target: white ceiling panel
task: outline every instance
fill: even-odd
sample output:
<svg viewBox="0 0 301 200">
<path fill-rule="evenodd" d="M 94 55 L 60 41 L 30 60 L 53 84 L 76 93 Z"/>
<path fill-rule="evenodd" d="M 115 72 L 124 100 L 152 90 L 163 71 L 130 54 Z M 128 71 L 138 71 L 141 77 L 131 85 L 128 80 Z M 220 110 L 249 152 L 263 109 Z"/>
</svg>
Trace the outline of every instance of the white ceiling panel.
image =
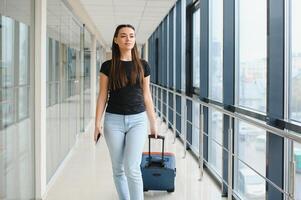
<svg viewBox="0 0 301 200">
<path fill-rule="evenodd" d="M 120 7 L 115 9 L 116 16 L 117 15 L 123 15 L 125 16 L 131 14 L 135 14 L 139 13 L 139 14 L 143 12 L 144 7 L 136 7 L 138 8 L 129 7 L 123 6 L 125 7 Z"/>
<path fill-rule="evenodd" d="M 166 15 L 173 5 L 175 4 L 176 0 L 80 0 L 83 5 L 88 13 L 91 19 L 92 19 L 106 42 L 107 47 L 105 48 L 109 49 L 111 45 L 113 35 L 116 27 L 120 24 L 131 24 L 135 27 L 136 31 L 136 40 L 138 44 L 144 44 L 158 25 Z"/>
<path fill-rule="evenodd" d="M 136 7 L 140 7 L 145 5 L 146 1 L 140 0 L 139 1 L 135 0 L 123 0 L 119 1 L 114 1 L 114 3 L 117 7 L 124 6 L 129 6 L 134 8 Z"/>
</svg>

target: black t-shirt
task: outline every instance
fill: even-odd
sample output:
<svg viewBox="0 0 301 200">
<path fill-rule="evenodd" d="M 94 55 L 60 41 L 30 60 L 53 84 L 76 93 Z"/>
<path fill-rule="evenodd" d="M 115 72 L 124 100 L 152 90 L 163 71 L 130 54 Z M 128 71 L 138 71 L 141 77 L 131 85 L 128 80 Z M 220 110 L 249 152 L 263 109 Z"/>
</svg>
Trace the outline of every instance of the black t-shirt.
<svg viewBox="0 0 301 200">
<path fill-rule="evenodd" d="M 138 81 L 137 82 L 137 83 L 133 85 L 128 84 L 124 87 L 116 90 L 110 90 L 109 93 L 109 98 L 108 105 L 106 111 L 106 112 L 118 114 L 128 115 L 133 114 L 137 114 L 142 112 L 145 111 L 143 92 Z M 133 70 L 134 65 L 133 61 L 121 61 L 120 66 L 121 67 L 125 67 L 125 69 L 128 79 L 130 78 L 129 76 L 131 73 L 132 68 Z M 111 59 L 103 63 L 101 67 L 100 72 L 104 74 L 109 77 L 111 63 Z M 148 64 L 145 60 L 141 60 L 143 66 L 144 72 L 144 77 L 146 77 L 150 75 L 150 68 Z"/>
</svg>

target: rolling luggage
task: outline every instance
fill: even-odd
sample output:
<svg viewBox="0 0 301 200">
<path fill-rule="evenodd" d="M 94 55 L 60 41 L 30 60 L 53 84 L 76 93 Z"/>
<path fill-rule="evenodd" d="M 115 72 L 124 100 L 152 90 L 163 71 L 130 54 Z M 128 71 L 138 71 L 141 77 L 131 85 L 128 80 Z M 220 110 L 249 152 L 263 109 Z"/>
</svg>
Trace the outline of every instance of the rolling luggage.
<svg viewBox="0 0 301 200">
<path fill-rule="evenodd" d="M 151 138 L 154 138 L 153 134 L 148 136 L 149 142 L 149 152 L 143 152 L 142 157 L 141 167 L 144 191 L 153 190 L 165 190 L 168 192 L 174 192 L 175 186 L 175 178 L 176 172 L 175 161 L 175 157 L 173 153 L 168 152 L 164 152 L 164 144 L 165 136 L 157 136 L 158 139 L 162 139 L 162 152 L 151 152 L 150 148 L 151 144 Z"/>
</svg>

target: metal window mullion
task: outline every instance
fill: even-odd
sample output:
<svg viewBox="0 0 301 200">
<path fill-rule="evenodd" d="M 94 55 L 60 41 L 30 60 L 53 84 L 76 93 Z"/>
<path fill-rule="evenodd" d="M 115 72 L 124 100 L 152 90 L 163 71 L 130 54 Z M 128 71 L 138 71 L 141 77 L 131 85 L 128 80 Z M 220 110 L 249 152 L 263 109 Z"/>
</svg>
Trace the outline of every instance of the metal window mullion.
<svg viewBox="0 0 301 200">
<path fill-rule="evenodd" d="M 166 131 L 168 131 L 169 125 L 169 93 L 170 92 L 166 91 L 166 103 L 167 101 L 166 108 L 166 122 L 167 124 Z"/>
<path fill-rule="evenodd" d="M 232 188 L 233 182 L 232 184 L 233 176 L 233 135 L 232 122 L 233 120 L 231 116 L 229 120 L 228 138 L 228 200 L 232 200 Z"/>
<path fill-rule="evenodd" d="M 175 90 L 176 86 L 176 6 L 174 6 L 173 11 L 173 53 L 172 51 L 173 55 L 173 67 L 172 65 L 173 69 L 173 87 Z"/>
<path fill-rule="evenodd" d="M 285 55 L 284 61 L 285 59 L 284 82 L 284 119 L 287 120 L 289 119 L 289 106 L 290 88 L 291 60 L 292 54 L 291 50 L 292 40 L 291 34 L 292 34 L 291 30 L 292 26 L 291 1 L 285 1 L 285 11 L 284 15 L 285 29 L 284 37 L 285 41 Z M 284 148 L 285 151 L 284 156 L 284 188 L 286 192 L 288 192 L 291 199 L 294 199 L 295 191 L 295 172 L 296 174 L 294 155 L 294 141 L 287 139 L 285 139 Z M 285 197 L 286 200 L 290 198 Z"/>
<path fill-rule="evenodd" d="M 288 191 L 287 191 L 289 194 L 289 200 L 294 200 L 295 198 L 295 194 L 296 176 L 296 166 L 294 152 L 294 141 L 290 140 L 290 150 L 292 151 L 289 151 L 289 157 L 288 174 Z"/>
<path fill-rule="evenodd" d="M 181 13 L 182 11 L 181 20 L 181 46 L 182 44 L 181 53 L 181 70 L 180 68 L 181 74 L 181 86 L 180 84 L 181 91 L 185 91 L 186 89 L 186 53 L 186 17 L 186 0 L 181 0 Z"/>
<path fill-rule="evenodd" d="M 156 87 L 155 91 L 156 95 L 156 110 L 158 114 L 159 117 L 159 104 L 158 106 L 159 102 L 159 96 L 158 98 L 159 92 L 158 93 L 159 88 Z"/>
<path fill-rule="evenodd" d="M 267 3 L 267 35 L 268 33 L 267 42 L 267 50 L 268 48 L 267 57 L 268 57 L 267 64 L 267 115 L 268 119 L 267 124 L 273 126 L 277 123 L 275 119 L 284 118 L 284 112 L 283 107 L 285 107 L 283 98 L 285 89 L 283 84 L 285 79 L 285 40 L 285 1 L 281 0 L 268 0 Z M 281 137 L 269 131 L 267 135 L 267 149 L 266 153 L 267 163 L 266 170 L 267 178 L 277 185 L 284 189 L 285 182 L 284 175 L 284 165 L 285 157 L 283 149 L 285 149 L 283 136 Z M 279 198 L 283 198 L 283 194 L 281 191 L 273 189 L 269 184 L 266 195 L 268 200 L 271 200 Z M 278 157 L 272 156 L 276 154 Z"/>
<path fill-rule="evenodd" d="M 160 107 L 161 119 L 161 123 L 163 123 L 163 91 L 161 87 L 160 92 Z"/>
<path fill-rule="evenodd" d="M 185 97 L 184 100 L 184 106 L 183 104 L 184 112 L 184 117 L 182 118 L 184 118 L 183 122 L 184 121 L 183 127 L 184 131 L 183 129 L 184 139 L 184 154 L 183 158 L 186 158 L 187 146 L 187 101 Z"/>
<path fill-rule="evenodd" d="M 174 123 L 173 124 L 174 138 L 173 143 L 175 143 L 177 132 L 176 128 L 177 130 L 176 123 L 176 116 L 177 118 L 176 113 L 176 95 L 177 94 L 173 93 L 173 119 Z"/>
<path fill-rule="evenodd" d="M 203 178 L 204 169 L 203 168 L 204 163 L 203 150 L 204 134 L 203 130 L 204 128 L 204 118 L 203 105 L 200 105 L 201 112 L 199 122 L 199 128 L 200 126 L 199 133 L 200 133 L 199 136 L 199 161 L 200 175 L 200 179 L 198 180 L 202 180 Z"/>
<path fill-rule="evenodd" d="M 167 82 L 166 87 L 169 88 L 170 88 L 169 77 L 169 72 L 170 74 L 169 70 L 170 66 L 169 65 L 169 56 L 170 58 L 169 51 L 169 30 L 170 26 L 169 25 L 169 21 L 170 13 L 169 13 L 166 18 L 167 23 L 166 28 L 166 52 L 167 50 L 166 55 L 167 55 L 166 58 L 166 62 L 167 74 L 166 72 Z M 167 108 L 167 113 L 166 111 L 167 119 L 167 131 L 169 127 L 169 106 L 165 107 Z M 167 99 L 166 101 L 168 106 L 169 104 L 169 93 L 170 92 L 166 91 L 167 95 Z"/>
</svg>

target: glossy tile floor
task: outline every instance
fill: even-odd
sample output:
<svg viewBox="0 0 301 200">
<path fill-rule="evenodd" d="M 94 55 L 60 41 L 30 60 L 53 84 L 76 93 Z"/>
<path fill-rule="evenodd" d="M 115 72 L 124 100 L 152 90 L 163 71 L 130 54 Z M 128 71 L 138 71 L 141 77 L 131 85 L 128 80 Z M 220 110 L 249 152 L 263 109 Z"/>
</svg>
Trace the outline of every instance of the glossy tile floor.
<svg viewBox="0 0 301 200">
<path fill-rule="evenodd" d="M 92 140 L 92 131 L 89 132 L 80 136 L 77 142 L 63 168 L 58 173 L 53 185 L 48 192 L 45 199 L 48 200 L 63 200 L 67 199 L 78 200 L 118 200 L 117 194 L 113 183 L 111 165 L 108 150 L 104 138 L 102 137 L 99 143 L 95 146 Z M 176 187 L 175 192 L 171 193 L 154 191 L 144 192 L 145 200 L 149 200 L 153 199 L 158 200 L 220 200 L 226 198 L 221 198 L 220 188 L 213 182 L 209 176 L 205 173 L 202 181 L 199 181 L 199 169 L 197 163 L 188 151 L 185 158 L 183 158 L 184 152 L 182 143 L 177 139 L 173 145 L 173 136 L 170 130 L 168 131 L 162 131 L 166 137 L 165 147 L 166 151 L 174 152 L 176 156 L 176 166 L 177 170 L 176 179 Z M 161 147 L 161 142 L 157 141 L 152 141 L 152 150 L 159 151 Z M 158 120 L 159 125 L 159 130 L 166 130 L 165 124 L 160 124 Z M 148 148 L 147 140 L 145 146 L 145 152 Z"/>
</svg>

